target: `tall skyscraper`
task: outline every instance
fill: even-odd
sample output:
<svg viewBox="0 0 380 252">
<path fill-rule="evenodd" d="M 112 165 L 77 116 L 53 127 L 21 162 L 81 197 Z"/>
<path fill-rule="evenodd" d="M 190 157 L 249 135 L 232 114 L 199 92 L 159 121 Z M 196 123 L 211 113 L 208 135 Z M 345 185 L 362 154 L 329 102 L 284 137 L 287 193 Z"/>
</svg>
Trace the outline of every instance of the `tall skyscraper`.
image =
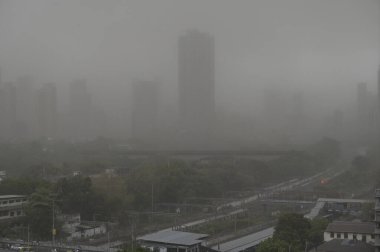
<svg viewBox="0 0 380 252">
<path fill-rule="evenodd" d="M 18 78 L 15 85 L 16 91 L 16 122 L 15 129 L 17 132 L 18 138 L 31 138 L 34 134 L 38 123 L 36 120 L 35 108 L 36 100 L 35 102 L 36 95 L 34 87 L 34 80 L 33 76 L 27 75 L 23 75 Z"/>
<path fill-rule="evenodd" d="M 57 95 L 57 91 L 56 87 L 54 83 L 48 83 L 42 86 L 38 91 L 37 109 L 38 127 L 39 129 L 37 134 L 41 137 L 56 137 L 57 133 Z"/>
<path fill-rule="evenodd" d="M 17 102 L 16 97 L 16 90 L 15 86 L 13 82 L 4 82 L 1 90 L 0 97 L 0 112 L 1 116 L 0 125 L 0 133 L 3 139 L 11 139 L 16 137 L 15 127 L 16 123 L 16 106 Z"/>
<path fill-rule="evenodd" d="M 367 84 L 365 83 L 359 83 L 357 87 L 357 126 L 360 135 L 360 134 L 364 133 L 359 131 L 367 131 L 368 131 L 369 122 L 370 118 L 370 103 L 371 105 L 370 95 L 367 89 Z"/>
<path fill-rule="evenodd" d="M 158 87 L 159 83 L 152 81 L 136 81 L 133 85 L 133 101 L 132 124 L 132 137 L 142 141 L 148 143 L 155 139 L 157 136 L 158 97 Z"/>
<path fill-rule="evenodd" d="M 190 139 L 195 144 L 201 144 L 209 135 L 214 126 L 215 110 L 215 52 L 214 39 L 211 35 L 194 30 L 180 36 L 178 44 L 178 73 L 179 95 L 179 102 L 180 124 L 182 134 L 186 139 Z"/>
<path fill-rule="evenodd" d="M 378 83 L 378 105 L 377 103 L 379 111 L 379 116 L 380 114 L 380 68 L 379 66 L 378 75 L 377 81 Z"/>
<path fill-rule="evenodd" d="M 74 139 L 79 140 L 87 139 L 92 137 L 92 133 L 90 129 L 92 106 L 91 96 L 87 89 L 87 81 L 84 79 L 79 79 L 70 83 L 69 92 L 70 110 L 69 108 L 70 118 L 70 129 L 69 136 Z"/>
<path fill-rule="evenodd" d="M 377 96 L 378 94 L 377 101 L 377 126 L 378 132 L 377 130 L 378 138 L 378 142 L 380 146 L 380 68 L 379 66 L 377 81 L 378 87 L 378 91 L 376 92 L 378 92 Z"/>
</svg>

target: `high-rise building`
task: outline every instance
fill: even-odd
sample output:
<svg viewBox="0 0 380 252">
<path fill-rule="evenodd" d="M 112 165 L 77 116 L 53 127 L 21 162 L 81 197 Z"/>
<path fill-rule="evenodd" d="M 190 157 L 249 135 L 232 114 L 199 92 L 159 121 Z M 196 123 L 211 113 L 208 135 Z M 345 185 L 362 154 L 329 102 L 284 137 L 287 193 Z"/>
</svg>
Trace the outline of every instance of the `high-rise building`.
<svg viewBox="0 0 380 252">
<path fill-rule="evenodd" d="M 0 124 L 0 133 L 3 139 L 13 139 L 16 135 L 15 129 L 16 121 L 16 90 L 15 86 L 13 82 L 4 82 L 0 94 L 0 119 L 1 117 Z"/>
<path fill-rule="evenodd" d="M 57 91 L 56 87 L 54 83 L 48 83 L 42 86 L 38 91 L 37 107 L 38 129 L 39 127 L 38 134 L 41 137 L 56 137 L 57 133 Z"/>
<path fill-rule="evenodd" d="M 69 137 L 79 140 L 87 139 L 92 137 L 92 133 L 90 129 L 92 106 L 91 96 L 87 89 L 87 81 L 84 79 L 79 79 L 74 81 L 70 84 L 69 91 L 69 97 L 70 105 L 69 103 L 70 124 L 70 128 Z"/>
<path fill-rule="evenodd" d="M 215 110 L 215 52 L 214 39 L 210 34 L 204 33 L 194 30 L 180 36 L 178 44 L 178 73 L 179 95 L 179 103 L 180 123 L 181 131 L 186 139 L 190 139 L 195 143 L 206 139 L 214 126 Z"/>
<path fill-rule="evenodd" d="M 359 83 L 357 87 L 357 118 L 356 123 L 357 135 L 359 143 L 363 144 L 367 143 L 370 132 L 370 125 L 371 113 L 370 109 L 371 105 L 370 94 L 367 89 L 367 84 L 363 82 L 364 83 Z"/>
<path fill-rule="evenodd" d="M 375 124 L 377 129 L 376 131 L 378 138 L 377 136 L 379 146 L 380 144 L 380 66 L 378 70 L 377 83 L 377 97 L 375 113 L 378 116 L 375 116 L 377 120 L 375 120 L 376 122 Z"/>
<path fill-rule="evenodd" d="M 18 78 L 15 85 L 16 91 L 16 123 L 14 127 L 17 132 L 17 138 L 23 138 L 21 139 L 30 138 L 34 135 L 38 122 L 36 121 L 35 106 L 35 95 L 36 95 L 34 87 L 34 78 L 29 75 L 23 75 Z"/>
<path fill-rule="evenodd" d="M 147 143 L 155 139 L 157 133 L 158 99 L 158 87 L 159 83 L 152 81 L 137 81 L 133 83 L 133 100 L 132 123 L 132 137 Z"/>
</svg>

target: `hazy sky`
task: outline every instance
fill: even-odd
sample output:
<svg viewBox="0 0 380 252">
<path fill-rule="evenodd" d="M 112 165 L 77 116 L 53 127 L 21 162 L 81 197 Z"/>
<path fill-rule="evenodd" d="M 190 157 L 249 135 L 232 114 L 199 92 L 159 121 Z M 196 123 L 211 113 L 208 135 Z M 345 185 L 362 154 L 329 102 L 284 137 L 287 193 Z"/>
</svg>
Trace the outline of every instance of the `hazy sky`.
<svg viewBox="0 0 380 252">
<path fill-rule="evenodd" d="M 177 37 L 181 32 L 194 28 L 214 34 L 216 43 L 216 85 L 218 102 L 221 106 L 234 110 L 249 110 L 254 95 L 259 94 L 269 85 L 286 87 L 297 86 L 320 95 L 330 92 L 336 95 L 338 89 L 355 90 L 356 82 L 367 81 L 374 87 L 379 60 L 380 0 L 123 0 L 23 0 L 0 0 L 0 62 L 4 80 L 11 80 L 22 74 L 34 74 L 38 82 L 56 81 L 62 90 L 72 78 L 87 78 L 93 88 L 98 88 L 97 94 L 103 105 L 110 102 L 121 104 L 128 95 L 123 93 L 133 78 L 159 79 L 165 87 L 176 87 Z"/>
</svg>

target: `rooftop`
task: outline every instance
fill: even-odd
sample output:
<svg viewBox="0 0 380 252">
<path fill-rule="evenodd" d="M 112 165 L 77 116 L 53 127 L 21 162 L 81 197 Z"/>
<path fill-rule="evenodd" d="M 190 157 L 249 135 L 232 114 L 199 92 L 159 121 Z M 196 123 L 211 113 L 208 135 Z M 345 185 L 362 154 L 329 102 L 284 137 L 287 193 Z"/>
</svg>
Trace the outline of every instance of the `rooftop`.
<svg viewBox="0 0 380 252">
<path fill-rule="evenodd" d="M 1 199 L 5 199 L 20 198 L 24 198 L 27 196 L 23 195 L 0 195 L 0 201 Z"/>
<path fill-rule="evenodd" d="M 325 243 L 324 243 L 317 248 L 317 252 L 373 252 L 375 251 L 375 247 L 367 243 L 359 241 L 347 240 L 334 239 L 330 241 Z"/>
<path fill-rule="evenodd" d="M 370 203 L 374 202 L 374 200 L 358 199 L 352 199 L 334 198 L 319 198 L 318 201 L 320 202 L 337 203 L 362 203 L 362 204 L 366 203 Z"/>
<path fill-rule="evenodd" d="M 222 252 L 237 252 L 245 250 L 251 247 L 255 246 L 261 242 L 273 236 L 274 231 L 274 227 L 271 227 L 263 230 L 243 237 L 223 243 L 222 244 L 213 246 L 212 249 L 218 250 Z"/>
<path fill-rule="evenodd" d="M 369 234 L 373 234 L 375 229 L 375 224 L 372 222 L 350 222 L 338 221 L 334 221 L 327 226 L 326 230 L 327 232 L 344 233 L 354 233 Z"/>
<path fill-rule="evenodd" d="M 137 240 L 146 242 L 151 243 L 172 244 L 177 245 L 189 246 L 201 243 L 202 241 L 201 239 L 208 237 L 208 235 L 206 234 L 201 234 L 186 232 L 171 230 L 169 230 L 165 229 L 167 230 L 158 231 L 158 232 L 142 236 L 137 238 Z"/>
</svg>

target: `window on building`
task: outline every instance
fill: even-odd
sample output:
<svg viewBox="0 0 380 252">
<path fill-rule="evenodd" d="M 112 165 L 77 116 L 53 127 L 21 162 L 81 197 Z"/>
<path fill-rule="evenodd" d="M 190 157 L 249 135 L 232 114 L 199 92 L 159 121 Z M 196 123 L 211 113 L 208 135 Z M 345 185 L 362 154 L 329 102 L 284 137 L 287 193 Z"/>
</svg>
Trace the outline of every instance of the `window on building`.
<svg viewBox="0 0 380 252">
<path fill-rule="evenodd" d="M 17 211 L 17 214 L 18 216 L 21 215 L 21 211 Z"/>
<path fill-rule="evenodd" d="M 348 237 L 348 233 L 344 233 L 344 238 L 347 239 Z"/>
<path fill-rule="evenodd" d="M 19 199 L 17 200 L 16 201 L 16 202 L 20 202 L 22 200 Z"/>
<path fill-rule="evenodd" d="M 362 241 L 365 242 L 367 241 L 367 236 L 364 234 L 362 234 Z"/>
<path fill-rule="evenodd" d="M 357 240 L 357 235 L 355 234 L 353 234 L 353 240 Z"/>
<path fill-rule="evenodd" d="M 10 216 L 14 216 L 15 213 L 12 211 L 11 213 L 10 211 Z"/>
<path fill-rule="evenodd" d="M 330 238 L 334 238 L 334 232 L 331 232 L 330 234 Z"/>
<path fill-rule="evenodd" d="M 375 235 L 373 234 L 371 234 L 371 239 L 375 239 Z"/>
<path fill-rule="evenodd" d="M 341 234 L 339 233 L 337 233 L 337 238 L 340 239 L 341 238 Z"/>
<path fill-rule="evenodd" d="M 8 201 L 4 201 L 1 203 L 5 204 L 8 204 Z"/>
<path fill-rule="evenodd" d="M 10 205 L 12 203 L 14 203 L 14 200 L 9 200 Z"/>
</svg>

